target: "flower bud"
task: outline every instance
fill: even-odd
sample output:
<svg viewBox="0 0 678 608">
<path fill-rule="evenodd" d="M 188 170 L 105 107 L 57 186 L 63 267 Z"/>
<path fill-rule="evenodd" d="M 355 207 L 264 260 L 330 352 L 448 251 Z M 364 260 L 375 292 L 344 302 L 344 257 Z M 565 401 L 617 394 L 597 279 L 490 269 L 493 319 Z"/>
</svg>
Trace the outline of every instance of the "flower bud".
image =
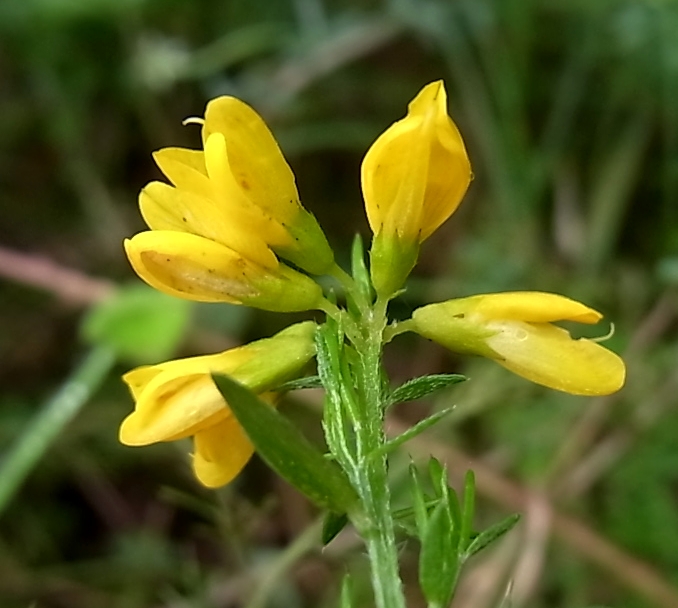
<svg viewBox="0 0 678 608">
<path fill-rule="evenodd" d="M 590 339 L 573 339 L 568 331 L 551 324 L 558 321 L 571 321 L 589 324 L 595 324 L 602 318 L 601 314 L 583 304 L 559 295 L 539 292 L 510 292 L 474 296 L 425 306 L 414 311 L 412 319 L 415 331 L 457 353 L 479 355 L 493 359 L 511 371 L 536 383 L 572 394 L 585 395 L 603 395 L 615 392 L 623 386 L 625 378 L 625 366 L 620 357 Z"/>
<path fill-rule="evenodd" d="M 457 208 L 471 181 L 470 163 L 460 134 L 447 113 L 447 100 L 443 81 L 437 81 L 424 87 L 408 107 L 408 116 L 394 124 L 379 137 L 368 151 L 362 165 L 362 187 L 368 219 L 374 236 L 371 252 L 371 269 L 373 282 L 378 293 L 388 297 L 401 287 L 416 262 L 420 244 L 432 234 Z"/>
</svg>

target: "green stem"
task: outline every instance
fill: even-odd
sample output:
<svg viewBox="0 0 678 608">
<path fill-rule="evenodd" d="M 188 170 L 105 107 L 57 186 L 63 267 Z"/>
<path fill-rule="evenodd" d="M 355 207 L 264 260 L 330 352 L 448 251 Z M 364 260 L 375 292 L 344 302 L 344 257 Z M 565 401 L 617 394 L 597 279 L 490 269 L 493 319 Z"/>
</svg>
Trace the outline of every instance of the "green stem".
<svg viewBox="0 0 678 608">
<path fill-rule="evenodd" d="M 386 301 L 378 301 L 364 320 L 364 340 L 360 347 L 360 377 L 358 383 L 362 394 L 364 419 L 357 429 L 356 438 L 359 453 L 363 454 L 363 460 L 354 474 L 354 482 L 361 499 L 369 523 L 360 532 L 366 544 L 371 563 L 373 588 L 377 608 L 406 608 L 399 572 L 387 471 L 387 458 L 385 453 L 374 456 L 385 442 L 383 429 L 384 409 L 382 389 L 382 337 L 386 322 Z"/>
<path fill-rule="evenodd" d="M 411 319 L 406 319 L 408 320 L 393 323 L 384 329 L 384 344 L 388 343 L 395 337 L 400 334 L 408 332 L 415 331 L 414 327 L 414 321 Z"/>
<path fill-rule="evenodd" d="M 2 513 L 20 485 L 49 447 L 101 384 L 115 363 L 115 356 L 112 350 L 106 347 L 96 347 L 90 351 L 85 359 L 55 395 L 45 403 L 42 409 L 35 417 L 4 460 L 0 469 L 0 514 Z"/>
<path fill-rule="evenodd" d="M 336 279 L 340 283 L 347 293 L 352 293 L 356 291 L 354 279 L 342 268 L 337 264 L 335 263 L 331 270 L 330 270 L 328 274 Z"/>
</svg>

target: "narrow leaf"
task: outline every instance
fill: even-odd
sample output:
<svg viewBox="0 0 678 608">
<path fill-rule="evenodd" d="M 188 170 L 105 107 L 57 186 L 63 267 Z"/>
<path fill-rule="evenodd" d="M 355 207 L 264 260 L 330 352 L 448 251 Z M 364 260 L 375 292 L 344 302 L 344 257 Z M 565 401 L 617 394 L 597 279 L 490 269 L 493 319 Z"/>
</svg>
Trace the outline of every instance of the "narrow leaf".
<svg viewBox="0 0 678 608">
<path fill-rule="evenodd" d="M 276 472 L 320 506 L 336 512 L 348 512 L 355 511 L 358 500 L 357 496 L 346 476 L 336 463 L 325 458 L 290 421 L 247 389 L 227 376 L 213 375 L 214 382 L 260 455 Z"/>
<path fill-rule="evenodd" d="M 348 516 L 344 513 L 341 514 L 330 511 L 325 515 L 321 537 L 323 545 L 326 545 L 330 542 L 341 532 L 348 522 Z"/>
<path fill-rule="evenodd" d="M 447 408 L 428 417 L 422 420 L 398 436 L 391 439 L 375 450 L 369 455 L 373 458 L 390 453 L 400 446 L 418 435 L 435 424 L 445 416 L 452 412 L 455 408 Z"/>
<path fill-rule="evenodd" d="M 400 403 L 420 399 L 448 387 L 466 380 L 465 376 L 457 374 L 436 374 L 419 377 L 408 381 L 391 392 L 388 402 L 389 406 Z"/>
<path fill-rule="evenodd" d="M 306 376 L 308 377 L 299 378 L 285 382 L 274 389 L 277 392 L 288 392 L 296 390 L 311 389 L 323 388 L 321 380 L 319 376 Z"/>
<path fill-rule="evenodd" d="M 468 548 L 471 541 L 470 539 L 475 511 L 475 478 L 473 470 L 468 470 L 465 476 L 465 480 L 462 503 L 463 503 L 462 509 L 461 522 L 459 552 L 465 552 Z"/>
<path fill-rule="evenodd" d="M 351 257 L 352 275 L 364 300 L 371 301 L 372 297 L 372 286 L 369 272 L 365 263 L 364 246 L 360 234 L 356 234 L 352 244 Z"/>
<path fill-rule="evenodd" d="M 419 563 L 419 580 L 422 591 L 429 605 L 441 606 L 448 606 L 457 578 L 459 563 L 458 556 L 453 541 L 451 528 L 453 524 L 449 517 L 448 505 L 442 500 L 432 513 L 428 521 L 422 541 Z"/>
<path fill-rule="evenodd" d="M 513 528 L 520 519 L 520 515 L 514 514 L 478 534 L 470 544 L 466 553 L 467 558 L 477 553 L 495 541 Z"/>
<path fill-rule="evenodd" d="M 428 510 L 426 504 L 426 498 L 424 494 L 416 467 L 413 462 L 409 464 L 410 481 L 410 489 L 412 497 L 415 520 L 419 538 L 423 538 L 426 530 L 428 518 Z"/>
<path fill-rule="evenodd" d="M 447 488 L 447 478 L 445 470 L 439 460 L 434 457 L 430 457 L 428 464 L 428 470 L 434 493 L 437 498 L 442 498 L 443 494 L 443 488 Z"/>
</svg>

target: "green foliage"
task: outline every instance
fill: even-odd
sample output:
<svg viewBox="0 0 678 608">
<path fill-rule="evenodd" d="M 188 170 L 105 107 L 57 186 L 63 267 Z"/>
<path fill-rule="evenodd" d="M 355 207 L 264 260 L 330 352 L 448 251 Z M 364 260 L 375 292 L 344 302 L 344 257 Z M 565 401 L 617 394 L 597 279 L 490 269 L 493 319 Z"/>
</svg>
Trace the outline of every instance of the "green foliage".
<svg viewBox="0 0 678 608">
<path fill-rule="evenodd" d="M 388 401 L 389 406 L 404 402 L 417 400 L 426 397 L 446 388 L 466 380 L 466 377 L 458 374 L 436 374 L 421 377 L 410 380 L 393 390 L 389 396 Z"/>
<path fill-rule="evenodd" d="M 449 605 L 454 592 L 461 567 L 467 559 L 488 546 L 507 532 L 517 523 L 519 516 L 513 515 L 479 533 L 472 532 L 472 528 L 475 509 L 475 482 L 473 473 L 469 471 L 466 476 L 461 502 L 454 490 L 449 487 L 447 470 L 436 458 L 430 458 L 428 467 L 429 479 L 433 494 L 427 494 L 415 465 L 410 465 L 410 485 L 415 525 L 414 534 L 421 542 L 419 561 L 419 580 L 424 594 L 430 606 L 443 607 Z"/>
<path fill-rule="evenodd" d="M 170 297 L 142 284 L 129 287 L 122 287 L 110 298 L 91 308 L 83 320 L 82 327 L 83 338 L 90 343 L 105 345 L 114 350 L 119 358 L 136 363 L 155 363 L 171 357 L 185 334 L 190 318 L 191 302 Z"/>
<path fill-rule="evenodd" d="M 262 458 L 282 477 L 317 504 L 336 513 L 354 512 L 357 506 L 357 497 L 351 485 L 341 470 L 334 463 L 323 456 L 288 420 L 246 388 L 227 377 L 214 375 L 213 380 Z"/>
</svg>

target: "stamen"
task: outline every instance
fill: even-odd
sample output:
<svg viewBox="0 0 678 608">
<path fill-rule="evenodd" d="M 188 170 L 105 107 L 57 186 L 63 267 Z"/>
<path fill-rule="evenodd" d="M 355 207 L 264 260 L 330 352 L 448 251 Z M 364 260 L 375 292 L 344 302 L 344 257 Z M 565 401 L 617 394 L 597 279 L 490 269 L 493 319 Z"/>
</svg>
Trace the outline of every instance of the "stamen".
<svg viewBox="0 0 678 608">
<path fill-rule="evenodd" d="M 610 325 L 610 329 L 608 333 L 606 335 L 595 338 L 590 338 L 591 341 L 597 343 L 606 341 L 612 337 L 614 335 L 615 331 L 615 325 L 611 321 Z"/>
<path fill-rule="evenodd" d="M 188 117 L 182 121 L 182 126 L 186 126 L 190 124 L 196 124 L 201 125 L 201 126 L 205 124 L 205 120 L 203 118 L 197 117 Z"/>
</svg>

